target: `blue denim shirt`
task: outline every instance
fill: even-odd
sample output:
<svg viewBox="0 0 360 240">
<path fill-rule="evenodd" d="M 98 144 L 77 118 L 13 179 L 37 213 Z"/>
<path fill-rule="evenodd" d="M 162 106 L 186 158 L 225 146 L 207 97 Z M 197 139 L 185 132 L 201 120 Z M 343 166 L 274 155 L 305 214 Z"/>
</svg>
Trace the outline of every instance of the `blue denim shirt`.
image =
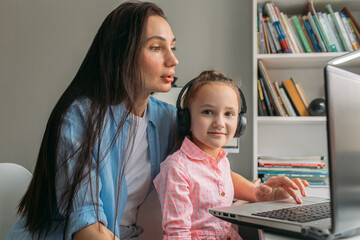
<svg viewBox="0 0 360 240">
<path fill-rule="evenodd" d="M 122 179 L 120 188 L 118 186 L 118 179 L 122 166 L 122 162 L 125 151 L 125 145 L 130 123 L 128 118 L 114 145 L 109 149 L 110 142 L 116 131 L 122 115 L 126 110 L 123 103 L 115 106 L 111 106 L 105 118 L 103 137 L 101 141 L 101 152 L 100 156 L 103 156 L 100 162 L 99 197 L 100 195 L 99 208 L 99 220 L 119 238 L 120 232 L 119 224 L 127 199 L 127 191 L 124 174 Z M 149 115 L 147 130 L 151 165 L 151 175 L 153 180 L 160 170 L 160 163 L 171 153 L 173 146 L 174 123 L 176 119 L 176 109 L 174 106 L 150 97 L 147 108 Z M 81 144 L 87 114 L 91 103 L 89 99 L 84 98 L 75 101 L 68 110 L 61 127 L 61 132 L 59 142 L 59 157 L 66 157 Z M 70 221 L 68 227 L 68 233 L 65 239 L 72 239 L 73 233 L 89 225 L 97 222 L 96 211 L 93 204 L 90 188 L 90 184 L 87 182 L 82 183 L 73 203 L 73 211 L 70 216 Z M 7 240 L 32 239 L 31 235 L 24 227 L 24 219 L 20 219 L 11 230 L 8 235 Z M 60 170 L 57 174 L 56 178 L 57 194 L 58 198 L 65 189 L 64 184 L 64 179 L 65 175 Z M 62 239 L 63 235 L 61 227 L 47 235 L 46 239 Z M 94 180 L 96 174 L 95 169 L 95 165 L 98 160 L 97 148 L 92 151 L 93 159 L 93 165 L 91 172 Z M 115 220 L 116 206 L 116 197 L 119 189 L 120 189 L 120 197 Z M 93 196 L 96 196 L 96 186 L 95 181 L 92 182 Z M 71 173 L 71 168 L 75 161 L 69 160 L 68 165 Z M 57 209 L 60 213 L 62 209 Z M 152 184 L 149 191 L 153 188 Z"/>
</svg>

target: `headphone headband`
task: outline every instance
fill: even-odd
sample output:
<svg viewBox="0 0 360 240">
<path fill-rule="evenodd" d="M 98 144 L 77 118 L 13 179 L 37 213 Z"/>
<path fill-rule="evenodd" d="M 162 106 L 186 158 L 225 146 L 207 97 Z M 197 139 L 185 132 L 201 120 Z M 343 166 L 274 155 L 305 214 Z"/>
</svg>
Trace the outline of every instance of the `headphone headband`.
<svg viewBox="0 0 360 240">
<path fill-rule="evenodd" d="M 184 86 L 181 90 L 178 96 L 176 103 L 176 107 L 177 109 L 181 109 L 181 103 L 182 97 L 185 91 L 190 88 L 193 83 L 197 78 L 197 77 L 191 80 L 187 83 Z M 241 89 L 237 86 L 239 94 L 240 94 L 241 102 L 240 114 L 245 114 L 247 111 L 247 107 L 245 97 Z"/>
</svg>

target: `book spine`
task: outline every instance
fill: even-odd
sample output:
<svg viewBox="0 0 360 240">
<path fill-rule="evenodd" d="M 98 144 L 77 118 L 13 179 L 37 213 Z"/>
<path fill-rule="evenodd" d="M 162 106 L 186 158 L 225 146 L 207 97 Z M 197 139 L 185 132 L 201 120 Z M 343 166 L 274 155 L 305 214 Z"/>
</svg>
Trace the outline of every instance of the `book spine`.
<svg viewBox="0 0 360 240">
<path fill-rule="evenodd" d="M 296 114 L 286 94 L 284 89 L 281 86 L 280 88 L 280 93 L 284 100 L 284 102 L 289 114 L 289 116 L 295 117 L 296 115 Z"/>
<path fill-rule="evenodd" d="M 290 53 L 291 52 L 289 46 L 285 37 L 285 35 L 280 23 L 276 15 L 272 5 L 271 3 L 267 3 L 266 5 L 265 3 L 265 9 L 267 13 L 270 18 L 273 25 L 278 35 L 278 39 L 282 48 L 283 52 L 288 53 Z"/>
<path fill-rule="evenodd" d="M 331 29 L 329 24 L 328 26 L 326 19 L 322 14 L 321 12 L 318 12 L 317 15 L 321 25 L 324 31 L 325 35 L 328 40 L 329 44 L 330 47 L 332 52 L 337 52 L 339 51 L 336 45 L 332 35 L 331 34 Z"/>
<path fill-rule="evenodd" d="M 341 30 L 341 34 L 349 50 L 349 51 L 353 51 L 354 49 L 352 40 L 350 36 L 351 32 L 352 31 L 348 31 L 350 30 L 346 28 L 349 26 L 345 25 L 341 18 L 339 12 L 335 12 L 335 17 Z M 346 21 L 345 19 L 345 22 L 347 25 Z"/>
<path fill-rule="evenodd" d="M 287 16 L 285 14 L 281 13 L 280 12 L 282 20 L 282 21 L 285 31 L 287 34 L 290 44 L 292 47 L 294 53 L 300 53 L 299 47 L 297 45 L 291 30 L 290 31 L 290 26 L 288 25 Z"/>
<path fill-rule="evenodd" d="M 264 116 L 268 115 L 266 113 L 266 109 L 264 97 L 263 92 L 261 86 L 260 80 L 259 79 L 257 80 L 258 86 L 258 91 L 259 107 L 259 114 L 260 116 Z"/>
<path fill-rule="evenodd" d="M 292 18 L 295 26 L 300 38 L 304 48 L 307 53 L 311 53 L 312 51 L 303 31 L 302 30 L 301 26 L 298 19 L 296 15 L 295 14 Z"/>
<path fill-rule="evenodd" d="M 355 18 L 351 12 L 347 7 L 344 7 L 341 11 L 345 13 L 352 21 L 354 25 L 358 32 L 360 32 L 360 25 Z"/>
<path fill-rule="evenodd" d="M 288 95 L 289 99 L 291 99 L 292 102 L 294 107 L 297 111 L 300 116 L 309 116 L 309 113 L 306 107 L 302 101 L 299 94 L 296 89 L 294 80 L 291 78 L 283 82 L 283 86 L 285 90 Z"/>
<path fill-rule="evenodd" d="M 293 35 L 295 39 L 297 45 L 299 49 L 300 53 L 304 53 L 305 51 L 302 44 L 299 36 L 297 32 L 292 18 L 289 18 L 288 21 L 290 28 L 293 33 Z"/>
<path fill-rule="evenodd" d="M 339 17 L 341 20 L 342 24 L 344 27 L 348 37 L 351 45 L 353 49 L 354 50 L 358 50 L 359 48 L 354 32 L 351 28 L 344 13 L 342 12 L 338 12 L 339 16 Z"/>
<path fill-rule="evenodd" d="M 337 18 L 332 8 L 331 4 L 327 4 L 325 7 L 325 9 L 330 16 L 331 16 L 333 24 L 335 28 L 335 29 L 338 33 L 340 41 L 339 41 L 341 45 L 345 51 L 350 51 L 349 44 L 350 44 L 348 40 L 349 39 L 345 39 L 346 35 L 345 30 L 341 25 L 341 23 L 340 19 Z"/>
<path fill-rule="evenodd" d="M 339 35 L 333 21 L 332 17 L 328 14 L 325 13 L 324 16 L 325 21 L 328 26 L 330 30 L 330 35 L 331 33 L 333 40 L 334 38 L 334 43 L 335 43 L 337 48 L 338 48 L 340 52 L 345 50 L 344 49 L 342 43 L 340 42 Z"/>
<path fill-rule="evenodd" d="M 301 167 L 314 167 L 316 168 L 321 167 L 325 167 L 325 163 L 321 164 L 304 163 L 263 163 L 259 162 L 258 165 L 261 166 L 284 166 Z"/>
<path fill-rule="evenodd" d="M 311 41 L 314 47 L 316 53 L 317 52 L 322 52 L 321 48 L 318 41 L 316 37 L 313 29 L 307 16 L 305 16 L 303 17 L 303 21 L 306 31 L 307 31 Z"/>
<path fill-rule="evenodd" d="M 262 88 L 262 92 L 264 97 L 265 107 L 266 105 L 267 115 L 269 116 L 273 116 L 274 114 L 274 110 L 272 105 L 271 104 L 269 97 L 265 88 L 265 86 L 262 78 L 259 78 L 261 87 Z"/>
<path fill-rule="evenodd" d="M 310 12 L 309 12 L 307 16 L 308 16 L 308 19 L 313 30 L 318 42 L 322 52 L 327 52 L 327 48 L 326 48 L 324 40 L 323 40 L 317 27 L 316 26 L 315 22 Z"/>
<path fill-rule="evenodd" d="M 262 22 L 263 20 L 263 15 L 262 6 L 260 5 L 258 5 L 258 13 L 259 11 L 258 15 L 260 35 L 260 42 L 261 52 L 262 54 L 265 53 L 265 50 L 264 35 Z"/>
<path fill-rule="evenodd" d="M 273 106 L 275 111 L 278 116 L 284 116 L 284 114 L 281 109 L 280 103 L 278 101 L 275 90 L 274 90 L 272 82 L 262 61 L 260 59 L 258 62 L 259 69 L 263 80 L 264 80 L 264 84 L 268 93 L 268 96 L 270 96 L 271 103 Z"/>
<path fill-rule="evenodd" d="M 305 28 L 304 23 L 303 25 L 303 21 L 301 17 L 302 16 L 298 16 L 298 19 L 301 27 L 303 31 L 308 43 L 309 43 L 310 49 L 311 47 L 312 52 L 315 52 L 315 50 L 311 40 L 306 29 Z"/>
<path fill-rule="evenodd" d="M 358 31 L 351 18 L 347 18 L 348 22 L 349 20 L 350 25 L 352 28 L 355 34 L 357 41 L 360 47 L 360 32 Z"/>
<path fill-rule="evenodd" d="M 306 107 L 307 108 L 308 108 L 310 103 L 309 102 L 308 98 L 300 83 L 296 83 L 295 86 L 303 102 Z"/>
<path fill-rule="evenodd" d="M 275 44 L 275 46 L 277 53 L 282 53 L 282 49 L 278 40 L 278 36 L 277 33 L 274 28 L 272 24 L 271 23 L 270 17 L 267 22 L 268 24 L 268 26 L 270 30 L 270 35 L 272 36 L 274 44 Z"/>
<path fill-rule="evenodd" d="M 289 116 L 289 112 L 286 109 L 286 107 L 281 95 L 280 96 L 280 91 L 278 82 L 276 81 L 273 82 L 276 93 L 278 95 L 278 99 L 283 111 L 285 116 Z"/>
</svg>

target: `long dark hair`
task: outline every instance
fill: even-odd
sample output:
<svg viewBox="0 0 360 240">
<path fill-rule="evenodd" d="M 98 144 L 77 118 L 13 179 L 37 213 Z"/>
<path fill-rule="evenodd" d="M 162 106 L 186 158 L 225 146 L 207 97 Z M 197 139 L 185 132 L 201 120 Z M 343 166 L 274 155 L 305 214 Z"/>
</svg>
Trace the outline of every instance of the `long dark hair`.
<svg viewBox="0 0 360 240">
<path fill-rule="evenodd" d="M 41 144 L 32 180 L 26 193 L 19 204 L 18 213 L 25 218 L 26 230 L 39 237 L 48 234 L 54 223 L 54 217 L 58 218 L 60 208 L 63 225 L 64 240 L 66 235 L 69 219 L 73 206 L 73 201 L 81 182 L 88 179 L 90 184 L 96 184 L 96 189 L 99 190 L 99 172 L 100 150 L 98 150 L 98 159 L 96 169 L 97 175 L 95 183 L 91 182 L 90 172 L 92 161 L 91 153 L 95 146 L 100 149 L 102 130 L 104 126 L 104 118 L 110 106 L 126 102 L 127 112 L 122 118 L 112 143 L 119 134 L 129 114 L 137 106 L 136 98 L 143 89 L 143 82 L 140 70 L 139 60 L 141 51 L 145 41 L 146 23 L 149 16 L 156 15 L 165 18 L 163 12 L 156 4 L 145 2 L 125 2 L 110 13 L 106 18 L 99 29 L 76 75 L 55 106 L 49 118 Z M 67 191 L 60 197 L 61 201 L 57 201 L 56 192 L 56 174 L 60 165 L 66 167 L 66 162 L 59 163 L 57 157 L 60 131 L 64 116 L 72 103 L 80 97 L 85 97 L 91 100 L 91 104 L 88 115 L 87 123 L 80 147 L 74 150 L 64 161 L 68 161 L 71 157 L 75 157 L 71 178 L 66 181 Z M 93 200 L 94 206 L 99 206 L 98 190 Z"/>
</svg>

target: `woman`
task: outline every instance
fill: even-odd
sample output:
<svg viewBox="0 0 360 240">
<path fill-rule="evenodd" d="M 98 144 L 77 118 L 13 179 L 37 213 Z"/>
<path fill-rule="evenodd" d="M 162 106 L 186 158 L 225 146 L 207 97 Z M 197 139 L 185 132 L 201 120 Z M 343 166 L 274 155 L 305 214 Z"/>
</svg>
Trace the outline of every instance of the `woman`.
<svg viewBox="0 0 360 240">
<path fill-rule="evenodd" d="M 108 15 L 101 26 L 77 74 L 54 108 L 48 121 L 41 145 L 32 181 L 19 206 L 19 212 L 22 217 L 10 232 L 7 239 L 133 239 L 142 232 L 141 228 L 135 226 L 137 209 L 149 192 L 152 181 L 159 171 L 160 162 L 172 151 L 173 133 L 176 111 L 175 107 L 150 97 L 150 92 L 166 92 L 170 90 L 178 61 L 174 55 L 175 39 L 170 27 L 166 21 L 162 10 L 154 3 L 125 2 Z"/>
</svg>

